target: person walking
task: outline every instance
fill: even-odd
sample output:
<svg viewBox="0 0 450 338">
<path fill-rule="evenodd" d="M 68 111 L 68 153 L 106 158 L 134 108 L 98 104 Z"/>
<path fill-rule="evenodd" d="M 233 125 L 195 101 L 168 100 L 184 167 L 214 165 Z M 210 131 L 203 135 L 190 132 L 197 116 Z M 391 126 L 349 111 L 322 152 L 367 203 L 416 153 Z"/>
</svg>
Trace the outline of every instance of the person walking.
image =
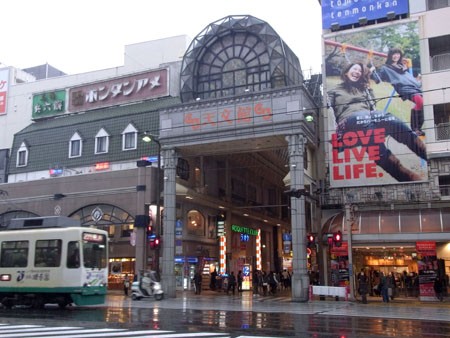
<svg viewBox="0 0 450 338">
<path fill-rule="evenodd" d="M 238 294 L 239 294 L 243 291 L 242 287 L 243 281 L 243 274 L 241 270 L 239 270 L 238 273 L 237 278 Z"/>
<path fill-rule="evenodd" d="M 361 269 L 361 271 L 358 276 L 358 291 L 361 296 L 362 302 L 363 304 L 367 304 L 368 285 L 369 283 L 368 278 L 364 271 L 364 269 Z"/>
<path fill-rule="evenodd" d="M 433 286 L 433 287 L 436 297 L 439 301 L 443 301 L 443 287 L 441 278 L 438 276 L 436 276 Z"/>
<path fill-rule="evenodd" d="M 130 280 L 128 276 L 128 274 L 125 274 L 123 282 L 123 288 L 125 297 L 126 296 L 128 296 L 128 293 L 130 285 Z"/>
<path fill-rule="evenodd" d="M 379 287 L 380 293 L 382 297 L 383 302 L 388 303 L 389 303 L 388 282 L 387 278 L 382 271 L 381 273 L 380 271 L 380 278 Z"/>
<path fill-rule="evenodd" d="M 198 270 L 197 270 L 194 275 L 193 281 L 194 283 L 195 290 L 195 294 L 201 294 L 202 280 L 202 275 L 200 271 Z"/>
<path fill-rule="evenodd" d="M 232 290 L 233 294 L 234 295 L 235 295 L 236 279 L 236 277 L 233 271 L 232 271 L 228 278 L 228 282 L 227 295 L 228 295 L 230 290 Z"/>
</svg>

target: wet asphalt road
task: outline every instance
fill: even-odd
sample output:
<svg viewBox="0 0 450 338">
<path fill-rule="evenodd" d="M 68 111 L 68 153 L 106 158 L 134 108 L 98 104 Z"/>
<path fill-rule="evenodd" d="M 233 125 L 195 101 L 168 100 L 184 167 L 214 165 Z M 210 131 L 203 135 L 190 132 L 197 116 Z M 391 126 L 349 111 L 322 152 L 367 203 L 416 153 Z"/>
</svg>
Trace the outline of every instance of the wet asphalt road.
<svg viewBox="0 0 450 338">
<path fill-rule="evenodd" d="M 311 304 L 293 304 L 285 297 L 258 299 L 231 297 L 209 297 L 166 300 L 159 302 L 150 300 L 134 302 L 117 295 L 110 298 L 105 307 L 72 307 L 62 310 L 53 306 L 47 306 L 45 310 L 36 310 L 19 308 L 10 310 L 0 309 L 0 324 L 13 325 L 28 324 L 50 326 L 74 326 L 86 328 L 118 328 L 130 330 L 124 337 L 156 337 L 150 334 L 138 335 L 144 330 L 157 330 L 161 332 L 157 337 L 169 337 L 174 333 L 178 333 L 177 338 L 189 334 L 214 333 L 221 337 L 404 337 L 450 337 L 450 304 L 441 304 L 437 307 L 429 307 L 419 311 L 414 311 L 414 306 L 406 304 L 392 304 L 386 309 L 379 303 L 365 305 L 357 304 L 350 305 L 346 302 L 327 302 Z M 421 312 L 425 314 L 435 313 L 435 319 L 422 317 Z M 0 325 L 0 337 L 11 337 L 2 333 Z M 105 333 L 94 337 L 111 337 Z M 52 333 L 51 337 L 64 337 Z M 25 334 L 13 337 L 25 337 Z M 80 338 L 88 335 L 79 334 Z M 46 336 L 41 334 L 36 337 Z"/>
</svg>

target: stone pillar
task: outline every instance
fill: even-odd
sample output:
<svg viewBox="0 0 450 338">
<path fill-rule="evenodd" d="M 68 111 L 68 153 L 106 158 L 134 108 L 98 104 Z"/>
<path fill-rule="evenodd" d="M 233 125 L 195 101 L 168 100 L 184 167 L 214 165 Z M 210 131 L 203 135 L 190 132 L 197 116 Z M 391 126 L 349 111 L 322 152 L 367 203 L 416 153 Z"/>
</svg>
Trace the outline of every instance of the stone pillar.
<svg viewBox="0 0 450 338">
<path fill-rule="evenodd" d="M 291 196 L 291 220 L 292 236 L 293 258 L 292 293 L 292 300 L 299 302 L 307 302 L 309 299 L 309 278 L 307 270 L 306 235 L 305 212 L 305 195 L 298 196 L 300 197 Z M 289 155 L 290 175 L 291 182 L 290 189 L 299 190 L 304 189 L 304 147 L 306 143 L 306 138 L 301 134 L 287 135 Z"/>
<path fill-rule="evenodd" d="M 176 282 L 174 269 L 175 265 L 174 259 L 175 257 L 175 235 L 176 213 L 176 179 L 177 155 L 174 149 L 163 150 L 164 168 L 164 208 L 162 246 L 162 253 L 161 264 L 162 270 L 161 281 L 163 289 L 165 293 L 165 297 L 172 298 L 176 298 Z"/>
</svg>

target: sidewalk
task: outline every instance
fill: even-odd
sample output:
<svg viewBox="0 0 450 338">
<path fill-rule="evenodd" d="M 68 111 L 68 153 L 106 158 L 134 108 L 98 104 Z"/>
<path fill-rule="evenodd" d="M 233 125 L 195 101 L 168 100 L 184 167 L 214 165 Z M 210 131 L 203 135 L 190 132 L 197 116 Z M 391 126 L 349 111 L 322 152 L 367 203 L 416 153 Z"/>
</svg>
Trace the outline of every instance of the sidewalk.
<svg viewBox="0 0 450 338">
<path fill-rule="evenodd" d="M 296 314 L 308 314 L 342 316 L 411 319 L 433 320 L 450 322 L 450 300 L 448 299 L 443 302 L 421 302 L 417 299 L 403 298 L 398 298 L 388 303 L 383 303 L 379 297 L 368 297 L 369 304 L 363 304 L 358 301 L 354 302 L 342 300 L 336 301 L 330 297 L 323 301 L 316 298 L 307 302 L 292 302 L 289 291 L 282 292 L 274 296 L 253 296 L 250 290 L 238 295 L 237 291 L 235 295 L 206 290 L 197 296 L 193 291 L 177 291 L 177 297 L 158 301 L 147 299 L 136 301 L 131 300 L 131 297 L 125 297 L 122 292 L 110 291 L 105 305 L 112 307 L 178 309 L 235 311 L 268 312 L 278 312 Z"/>
</svg>

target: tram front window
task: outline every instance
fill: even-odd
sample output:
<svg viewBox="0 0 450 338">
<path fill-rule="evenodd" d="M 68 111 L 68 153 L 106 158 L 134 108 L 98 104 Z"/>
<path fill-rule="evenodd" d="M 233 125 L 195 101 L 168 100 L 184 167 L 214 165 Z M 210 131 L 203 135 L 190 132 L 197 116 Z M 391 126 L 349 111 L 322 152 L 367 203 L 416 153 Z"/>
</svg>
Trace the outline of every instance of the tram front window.
<svg viewBox="0 0 450 338">
<path fill-rule="evenodd" d="M 106 268 L 107 264 L 107 251 L 106 238 L 104 235 L 89 233 L 83 233 L 83 261 L 84 267 L 89 268 Z"/>
</svg>

